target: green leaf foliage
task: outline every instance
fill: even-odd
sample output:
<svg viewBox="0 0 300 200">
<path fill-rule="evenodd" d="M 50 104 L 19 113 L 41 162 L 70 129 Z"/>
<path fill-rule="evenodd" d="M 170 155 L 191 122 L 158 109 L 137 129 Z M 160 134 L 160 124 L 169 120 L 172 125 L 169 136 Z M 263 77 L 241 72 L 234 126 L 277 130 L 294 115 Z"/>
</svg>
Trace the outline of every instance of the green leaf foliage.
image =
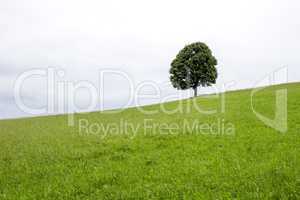
<svg viewBox="0 0 300 200">
<path fill-rule="evenodd" d="M 174 88 L 181 89 L 197 88 L 199 86 L 204 86 L 202 87 L 209 86 L 215 83 L 217 78 L 217 72 L 216 68 L 217 62 L 216 58 L 213 56 L 211 51 L 208 46 L 204 43 L 200 42 L 196 42 L 186 46 L 177 54 L 176 58 L 172 61 L 170 71 L 170 79 L 172 84 Z"/>
</svg>

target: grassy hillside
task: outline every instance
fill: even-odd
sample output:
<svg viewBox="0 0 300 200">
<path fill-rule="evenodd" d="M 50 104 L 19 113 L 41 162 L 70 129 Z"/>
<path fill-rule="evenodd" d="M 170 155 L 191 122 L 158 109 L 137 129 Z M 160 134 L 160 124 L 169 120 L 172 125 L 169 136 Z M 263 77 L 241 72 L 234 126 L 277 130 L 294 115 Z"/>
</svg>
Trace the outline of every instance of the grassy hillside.
<svg viewBox="0 0 300 200">
<path fill-rule="evenodd" d="M 127 109 L 120 113 L 99 113 L 75 114 L 75 127 L 67 127 L 67 116 L 56 116 L 0 121 L 0 199 L 163 199 L 300 199 L 300 83 L 295 83 L 269 87 L 259 92 L 254 98 L 254 107 L 256 111 L 270 117 L 274 116 L 275 98 L 275 89 L 286 88 L 288 92 L 288 129 L 287 133 L 281 133 L 266 125 L 256 117 L 251 108 L 250 90 L 245 90 L 225 93 L 225 113 L 221 109 L 220 98 L 197 97 L 196 101 L 202 110 L 218 109 L 216 114 L 199 113 L 191 103 L 191 99 L 163 104 L 164 108 L 170 110 L 177 108 L 180 104 L 184 109 L 168 114 L 162 111 L 160 104 L 144 107 L 147 111 L 158 111 L 152 114 L 144 114 L 136 108 Z M 192 125 L 196 122 L 200 124 L 215 125 L 219 123 L 225 127 L 225 131 L 198 129 L 186 128 L 187 124 Z M 136 132 L 117 129 L 124 126 L 125 122 L 131 126 L 136 126 Z M 79 128 L 79 122 L 89 122 L 90 130 Z M 144 129 L 150 126 L 163 125 L 163 127 Z M 108 126 L 111 132 L 105 136 L 104 132 Z M 230 124 L 233 131 L 226 132 Z M 177 129 L 169 126 L 178 124 Z"/>
</svg>

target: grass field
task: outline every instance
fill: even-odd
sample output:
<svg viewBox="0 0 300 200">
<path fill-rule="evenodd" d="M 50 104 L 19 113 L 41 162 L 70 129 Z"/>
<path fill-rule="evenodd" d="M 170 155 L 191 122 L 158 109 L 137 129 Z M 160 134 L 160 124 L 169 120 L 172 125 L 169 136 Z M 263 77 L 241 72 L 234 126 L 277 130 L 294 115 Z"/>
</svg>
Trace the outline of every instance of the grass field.
<svg viewBox="0 0 300 200">
<path fill-rule="evenodd" d="M 169 110 L 175 110 L 180 104 L 184 109 L 167 114 L 160 109 L 160 105 L 147 106 L 143 108 L 149 111 L 159 111 L 152 114 L 144 114 L 136 108 L 131 108 L 115 114 L 105 113 L 97 113 L 75 114 L 75 127 L 67 127 L 67 116 L 54 116 L 0 121 L 0 199 L 136 199 L 300 199 L 300 82 L 269 87 L 261 91 L 254 96 L 254 109 L 267 116 L 272 117 L 275 111 L 275 89 L 286 88 L 288 92 L 288 130 L 284 134 L 268 126 L 258 119 L 251 109 L 250 96 L 251 90 L 245 90 L 229 92 L 225 94 L 225 113 L 221 109 L 220 98 L 197 97 L 196 102 L 204 110 L 218 109 L 216 114 L 207 114 L 199 113 L 191 104 L 192 99 L 167 103 L 162 106 Z M 193 124 L 196 120 L 201 124 L 213 125 L 219 123 L 225 127 L 226 132 L 188 129 L 183 128 L 188 124 Z M 121 120 L 125 120 L 129 124 L 139 127 L 134 135 L 132 130 L 125 133 L 117 128 Z M 164 127 L 153 127 L 145 132 L 145 120 L 151 124 L 164 124 Z M 104 135 L 101 126 L 110 127 L 110 133 Z M 170 133 L 168 124 L 180 125 Z M 78 126 L 84 122 L 88 122 L 90 130 Z M 230 134 L 227 133 L 228 124 L 232 124 Z"/>
</svg>

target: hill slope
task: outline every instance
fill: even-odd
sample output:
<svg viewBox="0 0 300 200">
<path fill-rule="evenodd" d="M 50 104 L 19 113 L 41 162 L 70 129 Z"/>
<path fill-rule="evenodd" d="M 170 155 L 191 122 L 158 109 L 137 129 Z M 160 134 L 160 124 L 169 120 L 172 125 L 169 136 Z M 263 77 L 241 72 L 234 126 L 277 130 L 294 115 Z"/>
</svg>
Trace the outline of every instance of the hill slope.
<svg viewBox="0 0 300 200">
<path fill-rule="evenodd" d="M 255 110 L 271 118 L 275 112 L 275 90 L 287 88 L 288 94 L 287 106 L 288 110 L 287 132 L 281 133 L 266 125 L 258 119 L 251 108 L 250 90 L 245 90 L 225 93 L 225 110 L 222 110 L 220 98 L 198 97 L 196 102 L 203 112 L 198 111 L 192 103 L 192 99 L 163 104 L 162 107 L 174 113 L 165 113 L 160 105 L 147 106 L 142 109 L 155 112 L 147 115 L 136 108 L 127 109 L 122 112 L 113 114 L 101 113 L 75 114 L 75 127 L 67 127 L 67 116 L 56 116 L 0 121 L 0 199 L 123 199 L 136 198 L 155 199 L 159 198 L 186 199 L 261 199 L 265 198 L 280 199 L 285 198 L 296 199 L 300 198 L 300 99 L 300 83 L 294 83 L 269 87 L 257 93 L 254 97 L 254 106 Z M 215 114 L 205 114 L 203 110 L 216 110 Z M 176 110 L 179 105 L 183 105 L 181 110 Z"/>
</svg>

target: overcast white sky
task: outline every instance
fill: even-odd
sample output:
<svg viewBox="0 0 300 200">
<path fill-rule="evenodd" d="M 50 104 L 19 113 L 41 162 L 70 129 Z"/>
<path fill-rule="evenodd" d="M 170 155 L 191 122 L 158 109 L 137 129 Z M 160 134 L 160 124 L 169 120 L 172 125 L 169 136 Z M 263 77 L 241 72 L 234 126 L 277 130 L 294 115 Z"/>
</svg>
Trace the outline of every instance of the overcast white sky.
<svg viewBox="0 0 300 200">
<path fill-rule="evenodd" d="M 251 0 L 247 1 L 239 0 L 192 0 L 153 0 L 149 1 L 137 0 L 87 0 L 83 1 L 65 0 L 0 0 L 0 118 L 8 118 L 24 116 L 29 116 L 17 107 L 14 96 L 14 82 L 21 73 L 34 68 L 45 69 L 52 66 L 57 70 L 64 70 L 65 74 L 59 81 L 75 81 L 87 80 L 97 85 L 99 78 L 99 70 L 108 69 L 121 70 L 129 74 L 136 86 L 143 81 L 151 80 L 160 85 L 169 80 L 168 71 L 172 60 L 184 45 L 192 42 L 201 41 L 207 43 L 218 61 L 218 85 L 232 81 L 236 83 L 231 89 L 237 88 L 254 87 L 256 82 L 275 70 L 283 66 L 288 67 L 288 81 L 300 81 L 300 59 L 298 55 L 300 51 L 300 2 L 296 0 Z M 125 104 L 129 94 L 127 81 L 117 76 L 107 76 L 105 80 L 106 87 L 104 95 L 105 104 L 104 108 L 116 108 Z M 35 107 L 41 107 L 45 105 L 47 94 L 45 78 L 40 77 L 32 78 L 23 83 L 22 96 L 27 105 Z M 84 107 L 90 99 L 86 91 L 82 90 L 77 93 L 77 103 Z M 161 88 L 163 94 L 177 92 L 168 85 Z M 162 98 L 149 100 L 147 103 L 159 102 Z M 199 93 L 206 92 L 200 88 Z"/>
</svg>

